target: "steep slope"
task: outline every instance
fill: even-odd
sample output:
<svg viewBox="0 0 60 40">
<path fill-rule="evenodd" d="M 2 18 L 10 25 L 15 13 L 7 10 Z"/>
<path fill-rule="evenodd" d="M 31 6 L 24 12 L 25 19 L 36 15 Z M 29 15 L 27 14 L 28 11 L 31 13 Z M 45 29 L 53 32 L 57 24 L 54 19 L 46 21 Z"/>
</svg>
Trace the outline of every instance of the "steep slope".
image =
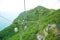
<svg viewBox="0 0 60 40">
<path fill-rule="evenodd" d="M 59 21 L 60 18 L 59 17 L 58 15 L 60 15 L 59 13 L 60 13 L 60 10 L 55 11 L 55 10 L 48 9 L 41 6 L 39 6 L 31 10 L 25 12 L 23 12 L 19 15 L 10 26 L 1 31 L 0 33 L 0 38 L 1 40 L 19 40 L 20 39 L 20 40 L 37 40 L 37 37 L 36 36 L 37 36 L 37 33 L 43 34 L 43 30 L 45 29 L 48 24 L 53 24 L 53 23 L 60 23 Z M 46 40 L 54 40 L 55 37 L 52 36 L 50 35 L 48 36 L 48 38 L 49 38 L 49 36 L 51 36 L 52 38 L 51 39 L 46 39 Z M 14 28 L 17 27 L 19 30 L 18 32 L 14 32 Z M 49 34 L 51 34 L 50 32 Z M 56 18 L 56 17 L 58 17 Z M 57 36 L 56 36 L 57 37 Z M 47 37 L 46 37 L 47 38 Z M 58 38 L 57 39 L 58 39 Z"/>
<path fill-rule="evenodd" d="M 60 40 L 60 36 L 59 38 L 60 34 L 60 29 L 59 31 L 60 27 L 60 20 L 59 22 L 60 18 L 59 17 L 60 13 L 60 9 L 59 9 L 55 11 L 46 18 L 50 19 L 48 21 L 49 23 L 47 24 L 55 24 L 58 30 L 56 33 L 55 30 L 56 32 L 55 28 L 49 30 L 47 38 L 44 40 Z M 54 29 L 54 30 L 53 31 L 53 29 Z"/>
</svg>

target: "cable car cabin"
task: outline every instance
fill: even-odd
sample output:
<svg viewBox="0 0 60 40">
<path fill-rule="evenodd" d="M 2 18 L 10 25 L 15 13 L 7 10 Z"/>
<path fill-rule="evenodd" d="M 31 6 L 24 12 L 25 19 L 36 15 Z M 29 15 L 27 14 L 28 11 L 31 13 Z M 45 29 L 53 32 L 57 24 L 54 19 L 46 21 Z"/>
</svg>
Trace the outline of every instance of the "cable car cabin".
<svg viewBox="0 0 60 40">
<path fill-rule="evenodd" d="M 37 34 L 37 39 L 40 40 L 44 40 L 44 36 L 39 34 Z"/>
<path fill-rule="evenodd" d="M 48 32 L 49 30 L 53 30 L 53 33 L 60 35 L 60 33 L 59 29 L 58 29 L 56 24 L 48 24 L 48 26 L 44 29 L 43 33 L 45 37 L 49 34 Z M 60 36 L 59 35 L 59 37 L 60 37 Z"/>
<path fill-rule="evenodd" d="M 48 25 L 48 30 L 52 29 L 55 33 L 58 33 L 59 31 L 59 29 L 58 29 L 56 24 L 52 24 Z"/>
</svg>

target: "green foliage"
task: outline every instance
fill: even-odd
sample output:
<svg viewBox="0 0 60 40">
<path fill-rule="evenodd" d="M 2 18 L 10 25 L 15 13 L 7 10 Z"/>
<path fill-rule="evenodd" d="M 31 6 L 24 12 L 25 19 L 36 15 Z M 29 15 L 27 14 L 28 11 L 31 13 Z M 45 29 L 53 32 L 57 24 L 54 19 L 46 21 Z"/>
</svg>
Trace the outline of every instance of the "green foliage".
<svg viewBox="0 0 60 40">
<path fill-rule="evenodd" d="M 60 14 L 60 10 L 56 10 L 58 11 L 54 10 L 48 9 L 41 6 L 39 6 L 31 10 L 24 12 L 23 12 L 14 20 L 12 24 L 0 32 L 0 39 L 3 40 L 20 40 L 22 36 L 22 40 L 37 40 L 37 33 L 39 33 L 43 34 L 43 30 L 47 27 L 48 24 L 52 24 L 55 23 L 56 24 L 60 23 L 60 21 L 58 20 L 60 20 L 59 16 Z M 50 30 L 49 33 L 49 34 L 46 38 L 46 40 L 58 40 L 59 39 L 57 35 L 53 33 L 54 32 Z M 14 32 L 14 28 L 17 27 L 19 31 L 18 32 Z M 24 27 L 27 26 L 27 28 Z M 57 26 L 58 26 L 58 25 L 57 25 Z M 60 26 L 60 25 L 59 25 L 59 26 Z"/>
</svg>

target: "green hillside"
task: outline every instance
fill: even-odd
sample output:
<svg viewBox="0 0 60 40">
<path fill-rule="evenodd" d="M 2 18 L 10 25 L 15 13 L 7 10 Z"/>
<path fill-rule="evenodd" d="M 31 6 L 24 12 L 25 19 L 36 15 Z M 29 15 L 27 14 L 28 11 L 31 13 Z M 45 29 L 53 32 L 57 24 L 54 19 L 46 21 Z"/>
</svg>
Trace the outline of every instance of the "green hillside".
<svg viewBox="0 0 60 40">
<path fill-rule="evenodd" d="M 60 34 L 57 34 L 60 32 L 54 33 L 55 31 L 55 29 L 53 30 L 54 29 L 50 29 L 47 31 L 48 35 L 46 37 L 44 34 L 44 30 L 48 25 L 49 24 L 56 24 L 56 27 L 59 31 L 60 29 L 60 16 L 59 18 L 60 14 L 60 9 L 58 10 L 48 9 L 41 6 L 39 6 L 35 8 L 34 9 L 23 12 L 15 19 L 11 25 L 4 29 L 5 30 L 0 31 L 0 40 L 39 40 L 37 38 L 37 34 L 44 35 L 45 40 L 60 40 L 59 36 L 57 35 L 60 35 Z M 14 29 L 17 28 L 18 28 L 19 31 L 15 32 Z"/>
</svg>

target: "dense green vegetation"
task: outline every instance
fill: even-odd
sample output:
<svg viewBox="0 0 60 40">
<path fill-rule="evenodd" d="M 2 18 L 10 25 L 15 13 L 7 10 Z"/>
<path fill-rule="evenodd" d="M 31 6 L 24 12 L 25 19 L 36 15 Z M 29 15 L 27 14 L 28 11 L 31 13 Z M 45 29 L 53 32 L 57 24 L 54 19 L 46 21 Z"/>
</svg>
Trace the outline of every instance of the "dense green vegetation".
<svg viewBox="0 0 60 40">
<path fill-rule="evenodd" d="M 5 30 L 0 31 L 0 40 L 37 40 L 37 33 L 43 34 L 43 30 L 47 27 L 48 24 L 56 24 L 59 31 L 60 27 L 60 9 L 58 10 L 48 9 L 41 6 L 39 6 L 31 10 L 23 12 L 15 19 L 11 25 L 4 29 Z M 46 40 L 60 40 L 60 37 L 59 39 L 58 34 L 52 33 L 55 31 L 50 30 L 49 29 L 48 34 L 45 39 Z M 19 31 L 17 32 L 14 31 L 14 28 L 17 27 Z"/>
</svg>

